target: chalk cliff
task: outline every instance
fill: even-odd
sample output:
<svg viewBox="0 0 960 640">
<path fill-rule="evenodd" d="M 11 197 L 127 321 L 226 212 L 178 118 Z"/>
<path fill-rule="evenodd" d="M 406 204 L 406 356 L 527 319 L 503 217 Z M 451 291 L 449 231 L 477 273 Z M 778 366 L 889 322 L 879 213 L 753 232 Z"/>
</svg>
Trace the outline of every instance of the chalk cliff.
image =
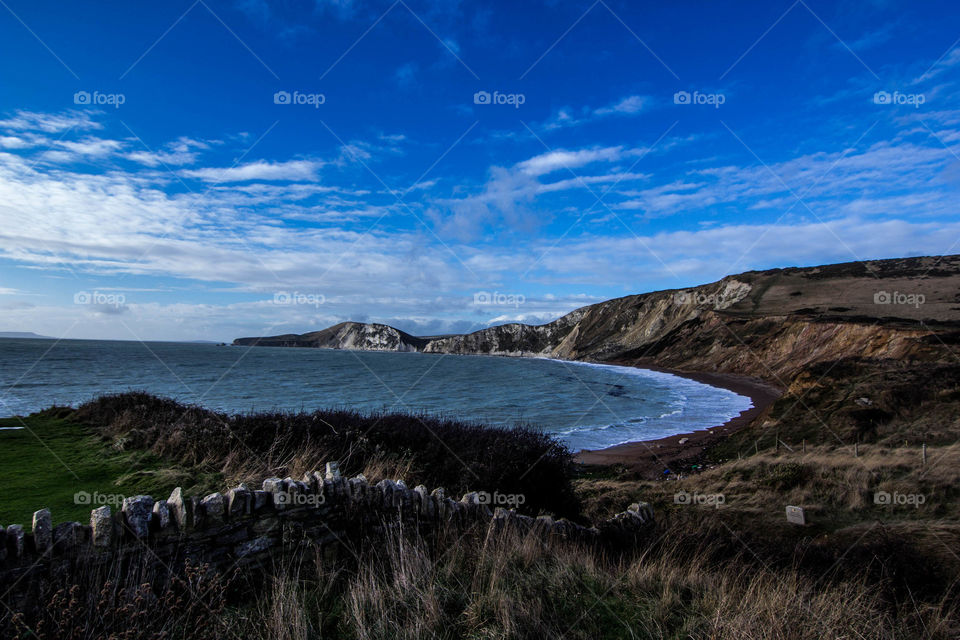
<svg viewBox="0 0 960 640">
<path fill-rule="evenodd" d="M 751 272 L 730 276 L 709 285 L 628 296 L 584 307 L 544 325 L 505 324 L 462 335 L 420 338 L 386 325 L 346 322 L 312 333 L 236 339 L 236 345 L 317 347 L 321 348 L 544 357 L 597 361 L 625 360 L 676 368 L 736 373 L 764 378 L 783 387 L 800 370 L 813 363 L 845 357 L 942 359 L 950 356 L 928 336 L 960 330 L 960 256 L 897 259 Z"/>
<path fill-rule="evenodd" d="M 907 258 L 747 272 L 701 286 L 627 296 L 584 307 L 544 325 L 505 324 L 462 335 L 419 338 L 384 325 L 346 323 L 308 334 L 238 339 L 234 344 L 546 357 L 742 375 L 757 378 L 784 391 L 784 395 L 740 435 L 744 438 L 765 437 L 777 430 L 781 436 L 825 441 L 944 442 L 960 437 L 960 423 L 950 417 L 960 411 L 960 353 L 960 256 Z M 935 401 L 940 417 L 934 420 L 924 407 Z"/>
</svg>

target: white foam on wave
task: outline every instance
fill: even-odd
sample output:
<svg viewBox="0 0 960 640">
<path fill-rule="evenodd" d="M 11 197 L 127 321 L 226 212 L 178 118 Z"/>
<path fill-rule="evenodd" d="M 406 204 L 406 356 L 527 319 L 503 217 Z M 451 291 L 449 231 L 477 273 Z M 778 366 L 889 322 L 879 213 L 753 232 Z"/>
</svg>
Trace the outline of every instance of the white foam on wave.
<svg viewBox="0 0 960 640">
<path fill-rule="evenodd" d="M 570 361 L 563 362 L 613 371 L 621 375 L 647 379 L 671 395 L 669 406 L 675 408 L 658 416 L 642 416 L 643 420 L 638 422 L 631 416 L 618 423 L 599 425 L 579 425 L 556 433 L 562 438 L 580 442 L 584 448 L 603 448 L 640 440 L 650 440 L 720 426 L 753 406 L 751 399 L 724 388 L 716 387 L 694 380 L 669 373 L 626 366 Z M 604 438 L 582 438 L 585 434 L 601 434 L 608 436 Z"/>
</svg>

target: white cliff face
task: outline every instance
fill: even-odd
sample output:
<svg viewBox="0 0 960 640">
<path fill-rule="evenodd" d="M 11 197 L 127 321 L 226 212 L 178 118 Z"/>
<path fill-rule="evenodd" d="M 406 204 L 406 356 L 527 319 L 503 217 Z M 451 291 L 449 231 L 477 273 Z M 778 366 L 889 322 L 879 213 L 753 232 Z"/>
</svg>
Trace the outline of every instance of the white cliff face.
<svg viewBox="0 0 960 640">
<path fill-rule="evenodd" d="M 655 341 L 706 311 L 725 309 L 745 299 L 751 291 L 751 285 L 733 278 L 716 283 L 687 290 L 667 291 L 624 297 L 578 309 L 548 324 L 535 326 L 514 323 L 487 328 L 470 334 L 431 339 L 414 337 L 387 325 L 347 322 L 309 334 L 239 339 L 238 344 L 259 344 L 267 346 L 289 346 L 372 351 L 420 351 L 428 353 L 477 354 L 574 359 L 610 357 Z"/>
<path fill-rule="evenodd" d="M 328 348 L 356 350 L 379 351 L 417 351 L 416 347 L 406 342 L 400 332 L 394 328 L 386 325 L 377 324 L 345 323 Z"/>
<path fill-rule="evenodd" d="M 732 279 L 687 290 L 659 292 L 616 299 L 579 309 L 551 323 L 535 326 L 515 324 L 493 327 L 470 334 L 429 341 L 423 351 L 437 353 L 478 353 L 509 356 L 541 356 L 565 359 L 604 358 L 656 341 L 686 322 L 696 318 L 705 312 L 729 308 L 747 298 L 753 288 L 748 283 Z"/>
<path fill-rule="evenodd" d="M 431 353 L 445 353 L 468 354 L 476 353 L 507 356 L 529 356 L 554 357 L 557 346 L 575 326 L 584 313 L 584 309 L 578 309 L 555 321 L 545 325 L 533 326 L 514 323 L 492 327 L 469 334 L 431 340 L 422 350 Z"/>
</svg>

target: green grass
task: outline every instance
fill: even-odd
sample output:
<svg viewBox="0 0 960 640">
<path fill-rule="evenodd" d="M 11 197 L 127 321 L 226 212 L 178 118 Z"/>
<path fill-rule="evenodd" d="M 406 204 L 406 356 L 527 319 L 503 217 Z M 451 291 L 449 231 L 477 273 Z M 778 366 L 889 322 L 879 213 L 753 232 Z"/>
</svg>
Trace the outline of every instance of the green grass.
<svg viewBox="0 0 960 640">
<path fill-rule="evenodd" d="M 193 492 L 222 489 L 222 478 L 216 473 L 203 473 L 170 465 L 155 455 L 140 451 L 128 452 L 96 436 L 86 427 L 58 416 L 53 410 L 21 418 L 0 419 L 0 427 L 26 427 L 18 430 L 0 430 L 0 524 L 7 525 L 16 523 L 30 526 L 33 512 L 44 507 L 51 509 L 54 522 L 77 521 L 88 523 L 90 510 L 101 504 L 76 504 L 75 495 L 79 492 L 115 496 L 149 495 L 164 499 L 175 486 L 183 486 L 185 490 Z M 120 507 L 118 501 L 110 507 L 116 510 Z"/>
</svg>

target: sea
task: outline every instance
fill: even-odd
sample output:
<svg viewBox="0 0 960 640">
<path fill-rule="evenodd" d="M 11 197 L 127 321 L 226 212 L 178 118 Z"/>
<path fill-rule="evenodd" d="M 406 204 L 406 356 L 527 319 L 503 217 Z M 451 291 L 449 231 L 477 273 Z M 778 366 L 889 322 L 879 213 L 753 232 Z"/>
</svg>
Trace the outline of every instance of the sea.
<svg viewBox="0 0 960 640">
<path fill-rule="evenodd" d="M 230 413 L 266 411 L 305 411 L 335 407 L 359 410 L 426 413 L 489 425 L 535 428 L 555 435 L 573 450 L 597 449 L 632 441 L 652 439 L 717 426 L 752 406 L 748 397 L 670 374 L 636 368 L 534 358 L 353 351 L 299 348 L 223 346 L 192 343 L 0 338 L 0 417 L 24 415 L 55 405 L 77 406 L 102 394 L 138 390 Z"/>
</svg>

